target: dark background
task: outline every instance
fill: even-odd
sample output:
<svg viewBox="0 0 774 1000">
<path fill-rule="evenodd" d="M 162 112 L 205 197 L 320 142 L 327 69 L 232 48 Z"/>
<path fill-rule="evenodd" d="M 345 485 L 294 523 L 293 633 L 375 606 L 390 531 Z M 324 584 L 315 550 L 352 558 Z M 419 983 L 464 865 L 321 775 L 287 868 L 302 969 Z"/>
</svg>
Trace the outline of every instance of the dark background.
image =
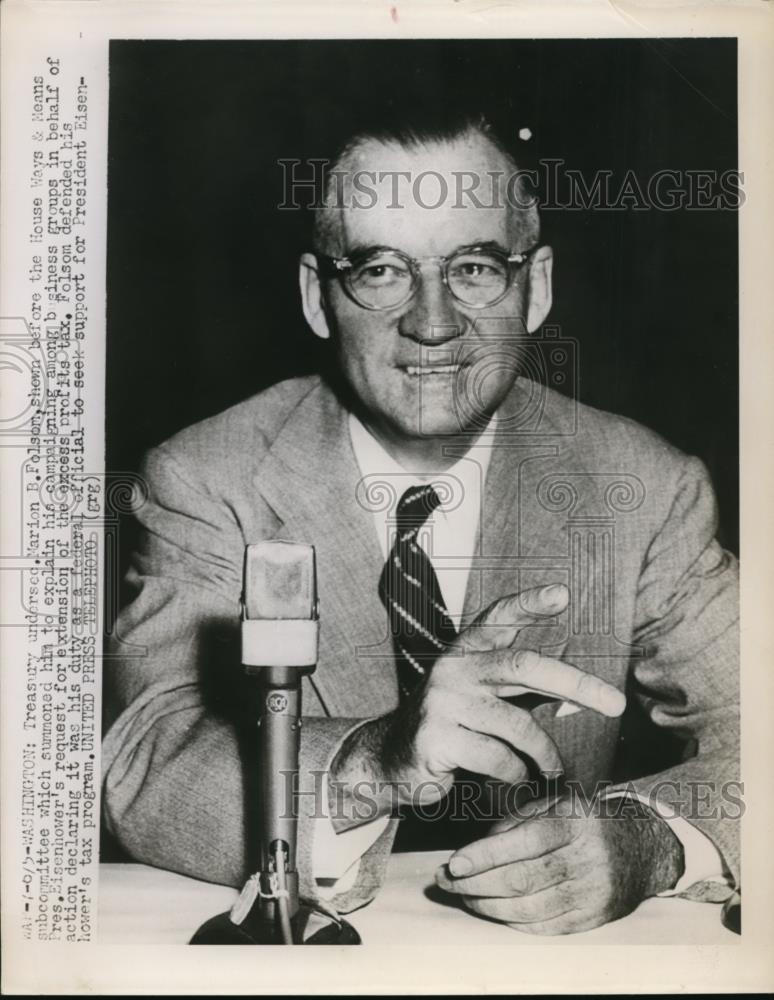
<svg viewBox="0 0 774 1000">
<path fill-rule="evenodd" d="M 305 326 L 297 295 L 296 256 L 309 246 L 310 211 L 277 211 L 282 196 L 280 158 L 327 156 L 336 138 L 384 97 L 433 103 L 463 99 L 498 109 L 515 130 L 530 127 L 534 156 L 559 158 L 588 177 L 597 169 L 611 170 L 618 183 L 632 167 L 644 185 L 657 169 L 726 171 L 736 167 L 736 45 L 733 39 L 663 40 L 292 41 L 220 42 L 115 41 L 111 44 L 109 146 L 107 466 L 111 471 L 134 470 L 147 447 L 284 377 L 315 369 L 318 343 Z M 555 304 L 548 321 L 579 342 L 581 401 L 636 418 L 707 463 L 719 495 L 722 539 L 734 551 L 738 546 L 737 217 L 733 210 L 546 212 L 545 239 L 555 248 Z M 120 533 L 124 556 L 132 540 L 129 526 Z"/>
<path fill-rule="evenodd" d="M 512 134 L 528 126 L 533 159 L 555 158 L 590 180 L 596 170 L 612 171 L 614 190 L 632 168 L 643 186 L 658 169 L 729 171 L 737 167 L 736 41 L 732 39 L 661 40 L 293 41 L 221 42 L 113 41 L 110 54 L 107 313 L 107 469 L 135 471 L 146 448 L 284 377 L 313 370 L 320 364 L 319 342 L 305 327 L 297 292 L 297 256 L 309 247 L 311 212 L 276 210 L 283 197 L 279 159 L 329 157 L 338 139 L 384 101 L 485 107 Z M 738 546 L 738 444 L 737 213 L 683 208 L 670 212 L 655 210 L 544 212 L 544 237 L 555 249 L 555 303 L 548 322 L 579 343 L 579 398 L 584 402 L 638 419 L 708 465 L 719 497 L 722 542 L 734 551 Z M 677 761 L 681 751 L 661 734 L 654 740 L 643 715 L 633 712 L 624 727 L 620 775 L 650 774 Z M 130 517 L 121 518 L 118 553 L 124 571 L 135 528 Z M 121 856 L 108 840 L 102 860 Z"/>
</svg>

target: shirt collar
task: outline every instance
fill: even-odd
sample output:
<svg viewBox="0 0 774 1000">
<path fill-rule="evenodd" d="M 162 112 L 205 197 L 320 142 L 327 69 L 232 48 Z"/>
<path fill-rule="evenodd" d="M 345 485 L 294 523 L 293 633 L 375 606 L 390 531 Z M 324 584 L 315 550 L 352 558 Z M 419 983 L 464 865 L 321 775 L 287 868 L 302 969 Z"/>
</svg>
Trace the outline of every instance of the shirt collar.
<svg viewBox="0 0 774 1000">
<path fill-rule="evenodd" d="M 356 460 L 363 478 L 399 476 L 407 488 L 413 484 L 424 484 L 447 476 L 456 478 L 461 485 L 464 497 L 479 498 L 491 456 L 491 445 L 476 450 L 475 461 L 469 461 L 470 452 L 458 460 L 449 468 L 436 474 L 409 473 L 394 459 L 354 414 L 349 413 L 349 433 Z M 498 421 L 495 413 L 490 420 L 482 435 L 491 442 Z"/>
</svg>

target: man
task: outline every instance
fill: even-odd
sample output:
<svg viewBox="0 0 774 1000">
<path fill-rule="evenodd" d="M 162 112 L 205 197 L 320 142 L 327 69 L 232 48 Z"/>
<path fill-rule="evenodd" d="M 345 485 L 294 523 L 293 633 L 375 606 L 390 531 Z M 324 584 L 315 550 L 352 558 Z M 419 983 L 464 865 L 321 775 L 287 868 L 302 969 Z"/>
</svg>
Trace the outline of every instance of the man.
<svg viewBox="0 0 774 1000">
<path fill-rule="evenodd" d="M 524 195 L 516 160 L 483 119 L 462 117 L 366 130 L 352 137 L 334 162 L 329 204 L 317 213 L 314 250 L 300 259 L 303 310 L 313 333 L 331 343 L 332 376 L 290 380 L 177 435 L 147 456 L 150 500 L 138 514 L 146 532 L 129 577 L 137 593 L 118 623 L 121 657 L 113 668 L 110 728 L 104 746 L 106 822 L 137 859 L 216 881 L 239 885 L 251 867 L 251 766 L 233 649 L 244 545 L 268 537 L 315 544 L 323 612 L 319 667 L 304 689 L 299 840 L 302 891 L 345 911 L 366 903 L 378 889 L 397 824 L 389 819 L 395 805 L 442 804 L 456 777 L 469 771 L 473 788 L 517 792 L 500 800 L 497 823 L 455 852 L 436 880 L 472 910 L 531 933 L 552 934 L 583 930 L 628 913 L 649 895 L 673 891 L 722 900 L 738 880 L 737 810 L 724 791 L 736 776 L 736 564 L 714 541 L 715 507 L 702 465 L 628 420 L 591 410 L 523 376 L 531 360 L 561 355 L 562 345 L 537 338 L 551 305 L 552 252 L 540 243 L 537 209 Z M 615 774 L 626 690 L 639 699 L 665 739 L 680 737 L 685 759 L 664 771 L 606 791 L 589 809 L 577 809 Z M 490 197 L 460 197 L 460 178 L 487 179 Z M 532 710 L 523 695 L 544 696 Z"/>
</svg>

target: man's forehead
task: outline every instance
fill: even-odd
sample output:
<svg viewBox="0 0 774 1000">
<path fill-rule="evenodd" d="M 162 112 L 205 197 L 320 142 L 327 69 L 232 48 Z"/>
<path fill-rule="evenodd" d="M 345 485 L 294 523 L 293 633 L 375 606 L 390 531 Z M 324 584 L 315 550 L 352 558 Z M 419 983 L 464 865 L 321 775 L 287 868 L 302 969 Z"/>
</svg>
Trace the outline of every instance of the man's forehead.
<svg viewBox="0 0 774 1000">
<path fill-rule="evenodd" d="M 384 141 L 376 139 L 366 139 L 359 142 L 351 149 L 345 160 L 345 167 L 352 169 L 376 171 L 390 170 L 433 171 L 449 174 L 454 171 L 469 170 L 487 171 L 508 170 L 507 158 L 490 139 L 478 132 L 469 132 L 450 139 L 430 140 L 403 145 L 395 141 Z"/>
<path fill-rule="evenodd" d="M 451 140 L 424 143 L 405 147 L 397 143 L 366 140 L 351 151 L 339 167 L 336 192 L 345 251 L 364 246 L 389 245 L 417 254 L 444 253 L 457 246 L 481 242 L 497 242 L 509 249 L 513 238 L 514 218 L 507 205 L 506 188 L 514 168 L 496 146 L 480 134 L 470 134 Z"/>
</svg>

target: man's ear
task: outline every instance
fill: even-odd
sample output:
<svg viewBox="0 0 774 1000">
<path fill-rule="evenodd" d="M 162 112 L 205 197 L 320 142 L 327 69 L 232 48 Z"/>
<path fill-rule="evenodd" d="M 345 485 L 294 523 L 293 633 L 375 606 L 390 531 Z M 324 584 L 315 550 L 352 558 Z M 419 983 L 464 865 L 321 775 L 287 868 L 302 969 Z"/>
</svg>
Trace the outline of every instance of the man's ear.
<svg viewBox="0 0 774 1000">
<path fill-rule="evenodd" d="M 304 315 L 313 332 L 322 339 L 330 339 L 330 331 L 325 313 L 322 292 L 316 257 L 310 253 L 304 253 L 301 257 L 299 263 L 299 283 Z"/>
<path fill-rule="evenodd" d="M 527 298 L 528 302 L 527 317 L 527 329 L 530 334 L 539 328 L 549 313 L 552 303 L 552 274 L 553 256 L 552 249 L 547 246 L 542 246 L 535 253 L 530 261 Z"/>
</svg>

